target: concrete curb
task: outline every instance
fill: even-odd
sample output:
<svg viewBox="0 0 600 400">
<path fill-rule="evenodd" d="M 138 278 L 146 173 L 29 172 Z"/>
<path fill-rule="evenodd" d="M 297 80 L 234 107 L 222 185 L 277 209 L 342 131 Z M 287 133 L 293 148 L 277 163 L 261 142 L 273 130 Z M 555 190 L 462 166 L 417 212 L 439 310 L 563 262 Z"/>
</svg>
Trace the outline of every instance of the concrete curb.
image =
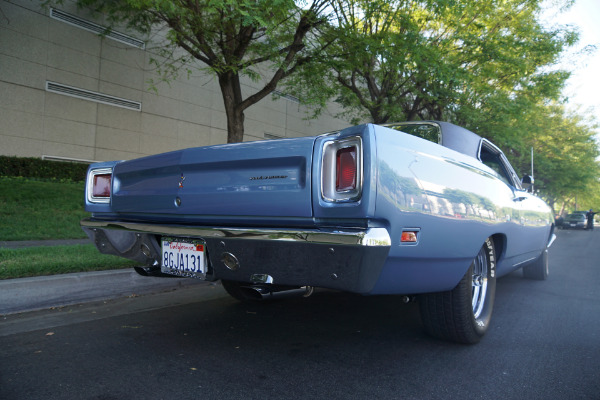
<svg viewBox="0 0 600 400">
<path fill-rule="evenodd" d="M 66 274 L 28 278 L 0 280 L 0 315 L 3 315 L 102 300 L 170 291 L 189 286 L 206 286 L 212 283 L 190 278 L 172 278 L 142 277 L 132 269 L 115 270 Z"/>
</svg>

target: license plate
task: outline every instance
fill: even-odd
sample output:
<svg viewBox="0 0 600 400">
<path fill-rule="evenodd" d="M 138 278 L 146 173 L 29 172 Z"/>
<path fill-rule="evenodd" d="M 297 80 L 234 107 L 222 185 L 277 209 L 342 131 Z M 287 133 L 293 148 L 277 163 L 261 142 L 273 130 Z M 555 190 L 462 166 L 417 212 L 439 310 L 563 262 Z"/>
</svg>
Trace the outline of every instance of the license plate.
<svg viewBox="0 0 600 400">
<path fill-rule="evenodd" d="M 574 223 L 571 223 L 570 225 L 571 227 L 575 227 L 578 226 Z"/>
<path fill-rule="evenodd" d="M 168 274 L 191 277 L 205 277 L 207 265 L 205 242 L 201 240 L 177 238 L 162 238 L 161 242 L 162 252 L 161 271 Z"/>
</svg>

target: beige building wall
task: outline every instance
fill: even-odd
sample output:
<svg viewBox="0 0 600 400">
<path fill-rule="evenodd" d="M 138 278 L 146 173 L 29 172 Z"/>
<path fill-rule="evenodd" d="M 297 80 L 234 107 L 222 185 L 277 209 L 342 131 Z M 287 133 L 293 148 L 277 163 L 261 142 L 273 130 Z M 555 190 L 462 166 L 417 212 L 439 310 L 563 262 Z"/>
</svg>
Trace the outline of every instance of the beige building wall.
<svg viewBox="0 0 600 400">
<path fill-rule="evenodd" d="M 106 38 L 51 17 L 50 11 L 29 0 L 0 1 L 0 154 L 30 157 L 59 158 L 99 161 L 132 158 L 189 147 L 226 143 L 226 120 L 218 83 L 213 77 L 196 71 L 189 79 L 185 75 L 170 83 L 157 85 L 158 93 L 149 91 L 149 80 L 158 78 L 149 61 L 153 52 Z M 316 120 L 306 121 L 306 109 L 293 99 L 268 97 L 246 111 L 244 141 L 278 137 L 292 137 L 307 136 L 346 127 L 348 123 L 325 112 Z M 55 93 L 46 89 L 49 83 L 122 99 L 141 104 L 139 111 Z M 101 24 L 98 20 L 67 2 L 56 9 Z M 253 92 L 252 83 L 246 82 L 244 92 Z"/>
</svg>

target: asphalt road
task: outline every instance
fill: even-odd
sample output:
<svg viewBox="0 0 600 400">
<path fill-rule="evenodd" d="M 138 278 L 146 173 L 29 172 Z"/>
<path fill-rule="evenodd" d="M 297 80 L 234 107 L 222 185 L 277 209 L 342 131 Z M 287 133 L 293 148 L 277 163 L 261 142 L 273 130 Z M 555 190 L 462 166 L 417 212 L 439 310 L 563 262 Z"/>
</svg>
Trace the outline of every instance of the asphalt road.
<svg viewBox="0 0 600 400">
<path fill-rule="evenodd" d="M 494 314 L 490 331 L 480 343 L 470 347 L 431 339 L 423 334 L 416 304 L 405 305 L 396 297 L 364 297 L 321 290 L 308 299 L 297 298 L 257 305 L 243 305 L 228 297 L 218 285 L 189 286 L 173 292 L 85 304 L 5 316 L 0 323 L 0 399 L 320 399 L 600 399 L 600 230 L 593 231 L 561 231 L 550 253 L 550 278 L 543 282 L 524 280 L 519 271 L 499 280 Z"/>
</svg>

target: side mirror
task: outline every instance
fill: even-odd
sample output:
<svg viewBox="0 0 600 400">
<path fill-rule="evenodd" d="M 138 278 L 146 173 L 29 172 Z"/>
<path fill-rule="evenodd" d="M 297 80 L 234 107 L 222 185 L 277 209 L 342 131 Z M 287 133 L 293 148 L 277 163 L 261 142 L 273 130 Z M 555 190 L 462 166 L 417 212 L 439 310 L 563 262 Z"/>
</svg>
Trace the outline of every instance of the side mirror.
<svg viewBox="0 0 600 400">
<path fill-rule="evenodd" d="M 532 176 L 528 175 L 524 175 L 521 181 L 522 188 L 529 192 L 531 192 L 533 191 L 534 179 Z"/>
</svg>

